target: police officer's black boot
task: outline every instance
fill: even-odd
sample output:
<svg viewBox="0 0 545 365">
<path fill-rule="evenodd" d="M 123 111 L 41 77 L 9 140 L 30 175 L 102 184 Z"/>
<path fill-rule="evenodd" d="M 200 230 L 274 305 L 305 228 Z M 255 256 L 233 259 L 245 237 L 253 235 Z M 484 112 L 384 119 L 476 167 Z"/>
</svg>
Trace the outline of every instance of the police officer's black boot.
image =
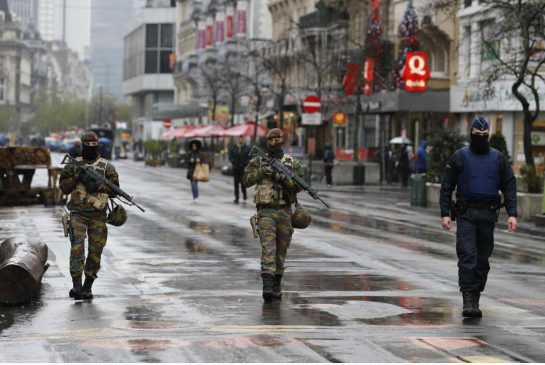
<svg viewBox="0 0 545 365">
<path fill-rule="evenodd" d="M 76 300 L 81 300 L 82 298 L 82 288 L 81 277 L 75 278 L 73 276 L 72 280 L 73 284 L 73 288 L 69 290 L 69 296 L 70 298 L 74 298 Z"/>
<path fill-rule="evenodd" d="M 282 297 L 281 285 L 282 275 L 278 275 L 278 274 L 274 276 L 274 281 L 273 288 L 274 298 L 279 299 Z"/>
<path fill-rule="evenodd" d="M 83 285 L 82 292 L 82 298 L 86 300 L 91 299 L 93 299 L 93 296 L 91 288 L 94 281 L 94 278 L 88 277 L 86 277 Z"/>
<path fill-rule="evenodd" d="M 466 291 L 462 292 L 463 300 L 463 309 L 462 313 L 463 317 L 467 317 L 472 318 L 482 317 L 482 314 L 478 307 L 478 302 L 476 294 L 478 292 L 472 292 Z"/>
<path fill-rule="evenodd" d="M 475 300 L 475 304 L 477 312 L 476 313 L 476 317 L 480 318 L 481 316 L 482 318 L 482 312 L 481 312 L 479 303 L 480 299 L 480 292 L 474 292 Z"/>
<path fill-rule="evenodd" d="M 266 302 L 270 302 L 274 297 L 274 293 L 273 289 L 274 283 L 274 276 L 271 274 L 264 274 L 262 275 L 263 281 L 263 295 L 262 293 L 263 298 Z"/>
</svg>

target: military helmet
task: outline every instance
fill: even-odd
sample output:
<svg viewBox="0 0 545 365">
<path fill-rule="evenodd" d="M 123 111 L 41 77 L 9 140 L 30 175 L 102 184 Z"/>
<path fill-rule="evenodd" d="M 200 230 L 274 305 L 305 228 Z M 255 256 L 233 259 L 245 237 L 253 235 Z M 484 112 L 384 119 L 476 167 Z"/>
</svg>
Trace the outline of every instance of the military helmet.
<svg viewBox="0 0 545 365">
<path fill-rule="evenodd" d="M 113 207 L 108 215 L 107 219 L 107 223 L 112 225 L 115 226 L 122 226 L 126 221 L 128 216 L 126 211 L 123 206 L 119 205 L 113 205 Z"/>
<path fill-rule="evenodd" d="M 96 133 L 92 132 L 87 132 L 83 134 L 80 139 L 82 143 L 89 142 L 98 142 L 98 136 Z"/>
<path fill-rule="evenodd" d="M 310 225 L 311 221 L 311 216 L 307 209 L 304 208 L 301 204 L 297 203 L 295 211 L 292 214 L 291 221 L 293 229 L 294 228 L 300 229 L 304 229 L 308 227 Z"/>
</svg>

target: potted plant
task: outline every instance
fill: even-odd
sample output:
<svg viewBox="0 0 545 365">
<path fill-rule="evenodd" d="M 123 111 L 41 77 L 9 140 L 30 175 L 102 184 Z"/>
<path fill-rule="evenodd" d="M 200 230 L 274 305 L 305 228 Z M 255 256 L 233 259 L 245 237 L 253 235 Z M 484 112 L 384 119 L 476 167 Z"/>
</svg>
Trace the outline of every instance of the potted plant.
<svg viewBox="0 0 545 365">
<path fill-rule="evenodd" d="M 444 170 L 448 162 L 455 151 L 463 147 L 467 138 L 455 130 L 451 129 L 441 129 L 436 131 L 430 136 L 428 145 L 429 151 L 427 168 L 426 173 L 426 198 L 429 206 L 438 206 L 439 202 L 439 198 L 440 184 Z"/>
<path fill-rule="evenodd" d="M 145 166 L 151 166 L 155 167 L 164 165 L 163 152 L 166 150 L 167 146 L 164 141 L 156 140 L 149 140 L 144 142 L 145 151 L 146 151 Z"/>
</svg>

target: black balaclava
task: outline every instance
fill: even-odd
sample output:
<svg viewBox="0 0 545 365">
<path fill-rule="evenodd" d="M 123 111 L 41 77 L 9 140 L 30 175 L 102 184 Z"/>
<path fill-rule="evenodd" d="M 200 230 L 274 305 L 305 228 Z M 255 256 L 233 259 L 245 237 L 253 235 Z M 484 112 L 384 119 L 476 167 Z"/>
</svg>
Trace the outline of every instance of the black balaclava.
<svg viewBox="0 0 545 365">
<path fill-rule="evenodd" d="M 282 158 L 284 154 L 282 148 L 284 141 L 284 134 L 282 130 L 278 128 L 273 128 L 268 132 L 267 137 L 267 151 L 269 156 L 276 158 Z M 280 142 L 278 142 L 277 138 L 281 138 L 283 140 Z M 273 141 L 274 138 L 274 143 Z"/>
<path fill-rule="evenodd" d="M 82 146 L 82 158 L 87 161 L 93 162 L 99 157 L 98 146 L 98 137 L 94 132 L 89 132 L 84 134 L 81 138 Z"/>
<path fill-rule="evenodd" d="M 474 153 L 479 154 L 484 154 L 488 153 L 489 149 L 489 140 L 488 142 L 489 135 L 480 135 L 472 133 L 470 135 L 470 148 Z M 482 116 L 476 116 L 472 123 L 472 130 L 476 129 L 482 132 L 490 130 L 490 125 L 488 121 Z"/>
</svg>

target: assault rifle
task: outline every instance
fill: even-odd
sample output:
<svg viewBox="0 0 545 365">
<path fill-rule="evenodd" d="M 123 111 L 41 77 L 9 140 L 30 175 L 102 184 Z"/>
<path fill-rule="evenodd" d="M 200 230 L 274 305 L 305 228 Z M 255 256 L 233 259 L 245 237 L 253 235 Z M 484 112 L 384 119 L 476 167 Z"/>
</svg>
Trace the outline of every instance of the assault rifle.
<svg viewBox="0 0 545 365">
<path fill-rule="evenodd" d="M 134 202 L 134 198 L 129 195 L 121 189 L 116 185 L 96 171 L 92 166 L 85 163 L 85 162 L 76 160 L 76 159 L 69 155 L 65 155 L 65 156 L 60 164 L 65 164 L 70 163 L 75 165 L 77 169 L 83 172 L 89 177 L 95 181 L 106 186 L 109 190 L 113 192 L 120 201 L 130 206 L 135 206 L 143 212 L 145 212 L 144 209 Z M 122 197 L 125 201 L 121 199 Z"/>
<path fill-rule="evenodd" d="M 324 204 L 325 206 L 329 208 L 329 205 L 326 203 L 319 197 L 317 192 L 302 178 L 294 173 L 277 159 L 271 157 L 254 145 L 251 151 L 250 150 L 250 155 L 256 155 L 261 157 L 272 167 L 275 172 L 280 173 L 284 175 L 288 178 L 294 181 L 299 187 L 307 192 L 313 199 L 318 200 Z"/>
</svg>

